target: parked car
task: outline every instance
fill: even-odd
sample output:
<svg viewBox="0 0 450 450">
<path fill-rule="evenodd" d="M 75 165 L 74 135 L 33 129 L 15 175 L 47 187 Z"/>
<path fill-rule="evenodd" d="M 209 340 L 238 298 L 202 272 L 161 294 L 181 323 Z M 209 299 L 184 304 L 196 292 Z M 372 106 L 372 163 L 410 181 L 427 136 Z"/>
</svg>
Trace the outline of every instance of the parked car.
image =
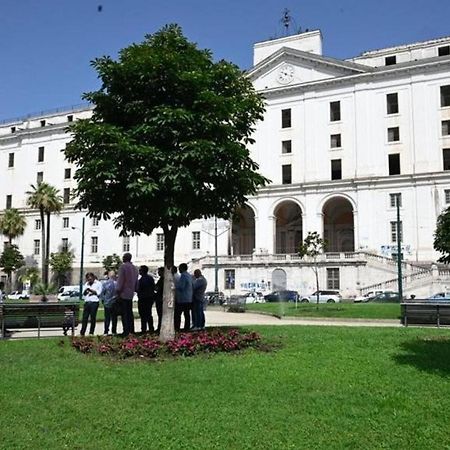
<svg viewBox="0 0 450 450">
<path fill-rule="evenodd" d="M 302 297 L 301 300 L 302 303 L 317 303 L 317 292 L 319 293 L 319 303 L 338 303 L 341 301 L 342 297 L 338 291 L 332 290 L 319 290 L 310 295 Z"/>
<path fill-rule="evenodd" d="M 434 295 L 427 298 L 426 300 L 432 302 L 450 302 L 450 292 L 441 292 L 434 294 Z"/>
<path fill-rule="evenodd" d="M 387 292 L 383 292 L 377 295 L 369 300 L 370 302 L 379 303 L 399 303 L 400 301 L 400 297 L 398 292 L 388 291 Z"/>
<path fill-rule="evenodd" d="M 265 303 L 265 299 L 262 293 L 260 292 L 251 292 L 247 294 L 246 299 L 246 304 L 255 303 Z"/>
<path fill-rule="evenodd" d="M 277 291 L 274 291 L 271 293 L 264 296 L 265 301 L 268 302 L 279 302 L 286 301 L 293 302 L 298 301 L 299 297 L 299 295 L 297 291 L 289 290 L 281 290 Z"/>
<path fill-rule="evenodd" d="M 382 293 L 385 292 L 391 292 L 393 291 L 376 290 L 374 291 L 370 291 L 365 294 L 364 295 L 355 297 L 354 302 L 357 303 L 361 303 L 359 302 L 365 303 L 369 301 L 377 295 Z"/>
<path fill-rule="evenodd" d="M 57 297 L 59 301 L 74 301 L 78 300 L 80 296 L 79 294 L 79 290 L 74 290 L 72 291 L 65 291 L 61 293 L 58 294 Z"/>
<path fill-rule="evenodd" d="M 7 296 L 9 300 L 24 300 L 29 298 L 29 292 L 26 290 L 22 290 L 24 291 L 14 291 L 9 294 Z"/>
</svg>

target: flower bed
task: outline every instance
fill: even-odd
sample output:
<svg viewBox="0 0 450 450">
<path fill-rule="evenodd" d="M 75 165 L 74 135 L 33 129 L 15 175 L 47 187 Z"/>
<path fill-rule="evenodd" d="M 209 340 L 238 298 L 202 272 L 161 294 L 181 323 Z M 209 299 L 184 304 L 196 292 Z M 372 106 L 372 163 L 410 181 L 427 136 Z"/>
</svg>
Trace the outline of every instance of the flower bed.
<svg viewBox="0 0 450 450">
<path fill-rule="evenodd" d="M 108 336 L 86 337 L 73 337 L 72 346 L 77 350 L 83 353 L 89 353 L 103 355 L 108 355 L 120 358 L 134 357 L 139 358 L 155 358 L 159 356 L 190 356 L 202 353 L 235 352 L 250 347 L 258 347 L 262 341 L 259 334 L 255 332 L 244 332 L 234 329 L 224 331 L 216 328 L 216 330 L 177 334 L 174 339 L 164 343 L 160 342 L 157 337 L 148 335 L 140 336 L 131 335 L 125 338 Z"/>
</svg>

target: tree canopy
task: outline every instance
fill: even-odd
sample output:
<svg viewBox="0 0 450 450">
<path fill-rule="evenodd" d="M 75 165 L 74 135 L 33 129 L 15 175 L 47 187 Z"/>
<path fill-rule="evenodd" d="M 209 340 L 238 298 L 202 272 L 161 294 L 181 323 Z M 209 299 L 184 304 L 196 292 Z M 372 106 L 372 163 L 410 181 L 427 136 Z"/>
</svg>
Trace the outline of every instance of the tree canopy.
<svg viewBox="0 0 450 450">
<path fill-rule="evenodd" d="M 8 237 L 9 244 L 11 244 L 13 239 L 22 235 L 23 235 L 26 225 L 26 221 L 24 217 L 20 214 L 19 210 L 14 208 L 10 208 L 5 210 L 3 215 L 0 218 L 0 230 L 2 234 Z"/>
<path fill-rule="evenodd" d="M 65 150 L 66 158 L 78 166 L 75 176 L 77 181 L 78 207 L 87 209 L 89 213 L 106 219 L 114 215 L 115 224 L 125 233 L 151 233 L 155 228 L 180 227 L 188 225 L 193 219 L 212 216 L 228 218 L 235 207 L 244 203 L 248 195 L 254 194 L 267 180 L 257 172 L 258 166 L 249 156 L 247 146 L 252 143 L 253 126 L 262 116 L 264 109 L 263 99 L 256 94 L 251 83 L 235 65 L 224 61 L 214 62 L 209 50 L 199 50 L 196 45 L 187 40 L 178 26 L 170 25 L 152 35 L 148 35 L 142 43 L 132 45 L 120 51 L 118 61 L 108 57 L 96 58 L 92 64 L 102 83 L 101 89 L 83 96 L 95 106 L 92 118 L 78 121 L 70 127 L 75 137 Z"/>
<path fill-rule="evenodd" d="M 437 261 L 445 263 L 450 263 L 450 208 L 448 208 L 438 216 L 435 234 L 434 235 L 434 240 L 433 244 L 436 251 L 440 252 L 442 256 Z"/>
</svg>

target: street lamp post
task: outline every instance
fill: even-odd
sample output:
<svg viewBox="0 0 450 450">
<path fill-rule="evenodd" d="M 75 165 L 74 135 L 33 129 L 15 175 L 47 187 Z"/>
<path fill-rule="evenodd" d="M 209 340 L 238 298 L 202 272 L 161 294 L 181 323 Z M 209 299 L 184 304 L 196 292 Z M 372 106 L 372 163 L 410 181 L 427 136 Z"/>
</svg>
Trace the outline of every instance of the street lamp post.
<svg viewBox="0 0 450 450">
<path fill-rule="evenodd" d="M 84 264 L 84 250 L 85 230 L 85 217 L 82 218 L 81 239 L 81 251 L 80 268 L 79 289 L 79 298 L 81 301 L 82 297 L 83 278 Z M 72 229 L 79 229 L 76 227 L 72 227 Z"/>
<path fill-rule="evenodd" d="M 402 271 L 402 247 L 401 243 L 402 237 L 401 229 L 400 212 L 400 194 L 397 194 L 396 197 L 397 223 L 396 221 L 397 235 L 397 258 L 398 280 L 398 287 L 399 297 L 400 303 L 403 299 L 403 294 Z"/>
</svg>

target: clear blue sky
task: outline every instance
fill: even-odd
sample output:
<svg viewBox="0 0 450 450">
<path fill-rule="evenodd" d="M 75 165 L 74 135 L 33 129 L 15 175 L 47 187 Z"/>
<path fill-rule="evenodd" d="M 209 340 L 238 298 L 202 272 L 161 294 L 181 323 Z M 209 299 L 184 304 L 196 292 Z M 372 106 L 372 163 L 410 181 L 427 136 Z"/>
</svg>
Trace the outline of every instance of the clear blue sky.
<svg viewBox="0 0 450 450">
<path fill-rule="evenodd" d="M 301 1 L 253 0 L 0 0 L 0 120 L 62 106 L 81 103 L 81 93 L 98 88 L 96 76 L 89 63 L 95 56 L 108 55 L 115 56 L 118 50 L 134 42 L 141 41 L 144 35 L 155 31 L 165 24 L 174 22 L 180 24 L 188 38 L 198 43 L 199 47 L 211 49 L 216 59 L 226 58 L 244 69 L 251 67 L 253 43 L 284 34 L 280 21 L 283 9 L 288 7 L 298 26 L 311 29 L 320 28 L 324 37 L 324 54 L 340 58 L 355 56 L 363 51 L 450 35 L 450 0 L 305 0 Z M 102 12 L 97 11 L 98 4 L 103 6 Z"/>
</svg>

